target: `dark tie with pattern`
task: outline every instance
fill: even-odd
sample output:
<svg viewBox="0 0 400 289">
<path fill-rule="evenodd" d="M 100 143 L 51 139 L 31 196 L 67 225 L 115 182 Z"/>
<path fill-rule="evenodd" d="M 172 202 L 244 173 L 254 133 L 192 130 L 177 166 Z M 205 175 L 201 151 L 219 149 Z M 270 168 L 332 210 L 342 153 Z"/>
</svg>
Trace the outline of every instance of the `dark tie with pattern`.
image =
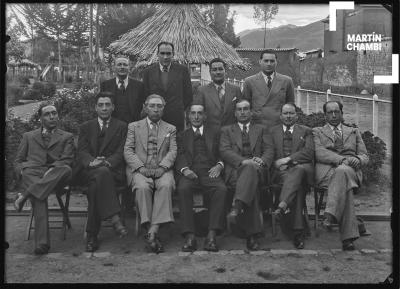
<svg viewBox="0 0 400 289">
<path fill-rule="evenodd" d="M 196 128 L 195 133 L 195 137 L 197 138 L 201 137 L 201 133 L 199 129 L 200 128 Z"/>
<path fill-rule="evenodd" d="M 102 125 L 101 129 L 100 136 L 104 136 L 106 132 L 107 126 L 107 122 L 106 120 L 102 120 Z"/>
<path fill-rule="evenodd" d="M 248 133 L 248 129 L 247 125 L 243 125 L 243 132 L 246 136 Z"/>
<path fill-rule="evenodd" d="M 219 100 L 220 98 L 220 102 L 222 99 L 222 86 L 220 85 L 218 85 L 217 89 Z"/>
<path fill-rule="evenodd" d="M 285 135 L 290 136 L 291 136 L 290 126 L 284 126 L 286 127 L 285 134 Z"/>
<path fill-rule="evenodd" d="M 268 78 L 268 80 L 267 85 L 270 90 L 272 86 L 271 77 L 269 74 L 267 78 Z"/>
<path fill-rule="evenodd" d="M 119 88 L 123 93 L 125 90 L 125 88 L 124 81 L 120 79 L 119 82 Z"/>
</svg>

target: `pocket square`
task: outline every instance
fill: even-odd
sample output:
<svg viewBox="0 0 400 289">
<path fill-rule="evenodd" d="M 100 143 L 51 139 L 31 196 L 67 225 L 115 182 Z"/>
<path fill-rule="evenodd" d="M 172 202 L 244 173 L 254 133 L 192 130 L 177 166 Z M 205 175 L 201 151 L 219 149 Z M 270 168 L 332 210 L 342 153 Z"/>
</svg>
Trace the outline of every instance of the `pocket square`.
<svg viewBox="0 0 400 289">
<path fill-rule="evenodd" d="M 164 137 L 166 138 L 170 137 L 170 133 L 169 133 Z"/>
<path fill-rule="evenodd" d="M 234 97 L 232 100 L 233 103 L 237 98 L 238 97 Z"/>
</svg>

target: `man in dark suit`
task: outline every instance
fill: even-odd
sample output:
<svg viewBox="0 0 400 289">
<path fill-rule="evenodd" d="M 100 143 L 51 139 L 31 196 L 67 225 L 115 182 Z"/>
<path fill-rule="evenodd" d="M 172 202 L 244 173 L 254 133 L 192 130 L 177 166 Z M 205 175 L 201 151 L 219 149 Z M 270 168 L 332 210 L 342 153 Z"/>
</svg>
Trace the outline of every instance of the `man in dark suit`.
<svg viewBox="0 0 400 289">
<path fill-rule="evenodd" d="M 214 58 L 209 65 L 212 82 L 208 84 L 199 87 L 196 96 L 196 102 L 203 104 L 204 107 L 207 114 L 207 119 L 205 125 L 219 129 L 223 126 L 235 123 L 234 108 L 233 100 L 243 97 L 239 87 L 226 82 L 225 81 L 225 72 L 226 64 L 221 58 Z"/>
<path fill-rule="evenodd" d="M 127 130 L 127 126 L 124 122 L 112 117 L 111 116 L 114 109 L 114 97 L 111 93 L 105 92 L 100 92 L 96 97 L 96 103 L 95 107 L 98 117 L 95 119 L 87 121 L 80 126 L 78 144 L 77 163 L 81 168 L 79 176 L 82 180 L 86 181 L 88 185 L 88 190 L 87 194 L 88 202 L 88 217 L 86 230 L 87 236 L 86 251 L 93 252 L 98 249 L 98 245 L 97 236 L 101 225 L 101 221 L 107 218 L 111 218 L 114 229 L 118 235 L 122 237 L 127 235 L 127 231 L 120 219 L 120 205 L 118 196 L 116 190 L 116 184 L 122 184 L 126 182 L 125 173 L 125 166 L 123 156 L 123 151 Z"/>
<path fill-rule="evenodd" d="M 167 42 L 160 42 L 157 49 L 159 62 L 152 65 L 143 71 L 143 76 L 144 92 L 146 97 L 151 94 L 161 95 L 166 100 L 166 105 L 164 109 L 163 120 L 175 126 L 179 132 L 184 129 L 184 111 L 191 103 L 193 98 L 190 74 L 186 66 L 175 63 L 171 63 L 174 55 L 174 44 Z"/>
<path fill-rule="evenodd" d="M 257 238 L 262 231 L 262 221 L 260 217 L 259 192 L 260 187 L 265 183 L 265 177 L 267 173 L 265 169 L 266 162 L 267 140 L 267 130 L 260 125 L 254 124 L 250 122 L 251 114 L 251 107 L 250 102 L 246 99 L 240 99 L 235 101 L 235 114 L 237 123 L 223 127 L 221 131 L 220 148 L 219 146 L 220 153 L 225 165 L 225 181 L 229 187 L 235 191 L 233 198 L 233 206 L 228 216 L 229 222 L 234 223 L 241 220 L 247 236 L 247 248 L 250 250 L 259 250 L 259 245 Z"/>
<path fill-rule="evenodd" d="M 353 195 L 353 189 L 358 188 L 362 182 L 362 174 L 361 167 L 367 165 L 369 160 L 364 142 L 358 129 L 343 124 L 343 104 L 336 101 L 329 101 L 324 104 L 323 109 L 327 123 L 324 127 L 318 127 L 313 129 L 316 162 L 315 171 L 315 181 L 316 185 L 323 188 L 327 188 L 328 192 L 327 201 L 324 215 L 325 219 L 323 224 L 328 230 L 335 223 L 339 223 L 339 230 L 341 237 L 343 250 L 355 250 L 354 241 L 360 236 L 355 211 Z"/>
<path fill-rule="evenodd" d="M 258 73 L 245 79 L 243 90 L 244 97 L 250 100 L 252 104 L 252 120 L 256 123 L 263 124 L 268 129 L 280 123 L 279 117 L 280 113 L 280 109 L 283 104 L 290 102 L 294 102 L 294 85 L 291 78 L 288 76 L 280 74 L 275 71 L 277 64 L 277 55 L 272 51 L 266 50 L 261 53 L 259 62 L 262 70 Z"/>
<path fill-rule="evenodd" d="M 314 172 L 313 168 L 314 146 L 312 132 L 311 128 L 302 125 L 296 124 L 298 117 L 296 111 L 296 107 L 294 103 L 288 103 L 282 106 L 280 118 L 282 123 L 271 128 L 268 141 L 267 167 L 272 168 L 272 182 L 282 186 L 280 194 L 278 207 L 273 214 L 279 219 L 285 212 L 289 206 L 293 214 L 294 245 L 298 249 L 304 249 L 304 218 L 302 214 L 305 204 L 305 199 L 307 186 L 313 184 Z"/>
<path fill-rule="evenodd" d="M 50 237 L 48 223 L 48 209 L 47 198 L 51 192 L 59 193 L 64 186 L 70 181 L 71 175 L 71 166 L 74 156 L 74 143 L 72 134 L 57 128 L 58 118 L 58 114 L 55 106 L 46 103 L 40 106 L 38 112 L 41 122 L 41 128 L 23 134 L 22 140 L 18 148 L 14 164 L 14 168 L 17 176 L 22 178 L 22 186 L 25 190 L 19 196 L 14 204 L 17 211 L 21 211 L 26 199 L 30 198 L 33 208 L 35 223 L 35 248 L 34 253 L 38 255 L 47 254 L 50 247 Z"/>
<path fill-rule="evenodd" d="M 107 91 L 112 93 L 115 98 L 115 108 L 112 114 L 113 117 L 128 123 L 139 120 L 145 97 L 144 92 L 143 83 L 128 76 L 130 69 L 129 58 L 122 56 L 118 56 L 115 60 L 114 72 L 116 73 L 116 77 L 108 80 L 101 83 L 100 88 L 101 92 Z"/>
<path fill-rule="evenodd" d="M 218 146 L 219 148 L 219 130 L 202 126 L 206 117 L 206 112 L 202 104 L 193 103 L 190 107 L 189 116 L 191 127 L 179 134 L 177 139 L 178 147 L 178 153 L 175 165 L 176 170 L 179 176 L 177 188 L 179 196 L 180 211 L 182 223 L 182 233 L 186 240 L 181 251 L 189 252 L 197 250 L 197 244 L 194 234 L 193 192 L 199 189 L 201 193 L 207 194 L 209 198 L 209 232 L 204 244 L 205 251 L 218 251 L 216 236 L 223 228 L 223 223 L 225 208 L 225 199 L 227 190 L 224 182 L 221 177 L 221 173 L 224 165 L 222 161 L 219 157 Z"/>
</svg>

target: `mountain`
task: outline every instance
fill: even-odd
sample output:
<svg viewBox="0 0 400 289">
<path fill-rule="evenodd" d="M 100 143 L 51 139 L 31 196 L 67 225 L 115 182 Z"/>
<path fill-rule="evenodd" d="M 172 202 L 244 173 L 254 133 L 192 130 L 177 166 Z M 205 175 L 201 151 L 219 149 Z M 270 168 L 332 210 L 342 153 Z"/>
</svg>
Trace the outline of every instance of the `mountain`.
<svg viewBox="0 0 400 289">
<path fill-rule="evenodd" d="M 324 38 L 324 23 L 317 21 L 304 26 L 297 26 L 292 24 L 280 26 L 275 28 L 267 29 L 267 35 L 266 48 L 274 48 L 279 45 L 282 48 L 298 48 L 300 52 L 318 48 L 323 48 Z M 264 33 L 264 29 L 262 28 L 255 29 L 245 30 L 239 33 L 241 43 L 240 47 L 247 48 L 263 48 Z"/>
</svg>

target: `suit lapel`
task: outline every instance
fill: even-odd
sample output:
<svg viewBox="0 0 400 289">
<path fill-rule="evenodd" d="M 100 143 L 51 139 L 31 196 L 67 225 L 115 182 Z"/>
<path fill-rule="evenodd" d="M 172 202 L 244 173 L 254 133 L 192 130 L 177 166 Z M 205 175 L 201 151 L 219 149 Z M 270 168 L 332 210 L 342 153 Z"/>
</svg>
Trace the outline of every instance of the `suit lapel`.
<svg viewBox="0 0 400 289">
<path fill-rule="evenodd" d="M 166 91 L 168 91 L 170 87 L 176 80 L 178 75 L 177 66 L 173 63 L 172 63 L 168 74 L 168 78 L 167 89 Z"/>
<path fill-rule="evenodd" d="M 257 141 L 259 133 L 259 128 L 255 126 L 251 123 L 249 127 L 249 135 L 250 145 L 251 151 L 253 151 Z"/>
<path fill-rule="evenodd" d="M 159 151 L 164 140 L 167 134 L 166 126 L 164 122 L 162 121 L 160 121 L 159 128 L 158 127 L 157 142 L 157 151 Z"/>
<path fill-rule="evenodd" d="M 259 72 L 259 73 L 256 79 L 256 84 L 258 88 L 262 93 L 265 97 L 266 100 L 268 93 L 268 88 L 264 78 L 262 72 Z"/>
<path fill-rule="evenodd" d="M 193 148 L 194 136 L 193 129 L 190 127 L 185 133 L 185 137 L 184 139 L 186 143 L 186 150 L 188 154 L 188 159 L 192 159 L 193 153 Z"/>
<path fill-rule="evenodd" d="M 233 126 L 232 127 L 232 131 L 234 139 L 237 145 L 240 149 L 241 150 L 243 149 L 242 138 L 242 136 L 240 128 L 238 124 L 237 123 Z"/>
<path fill-rule="evenodd" d="M 203 126 L 203 132 L 205 139 L 206 146 L 208 151 L 208 153 L 211 157 L 213 154 L 213 148 L 212 150 L 213 141 L 212 134 L 211 136 L 210 131 Z"/>
<path fill-rule="evenodd" d="M 223 111 L 224 109 L 224 114 L 226 113 L 228 108 L 229 108 L 230 104 L 231 100 L 232 102 L 233 88 L 229 83 L 225 82 L 225 89 L 224 102 L 224 106 Z"/>
<path fill-rule="evenodd" d="M 274 135 L 276 143 L 277 143 L 278 153 L 279 156 L 283 156 L 283 127 L 278 128 L 280 129 L 275 130 Z"/>
<path fill-rule="evenodd" d="M 218 94 L 218 92 L 213 82 L 208 85 L 210 92 L 210 98 L 218 109 L 220 111 L 222 111 L 220 100 Z"/>
<path fill-rule="evenodd" d="M 62 136 L 62 132 L 58 129 L 55 129 L 55 130 L 51 137 L 48 147 L 49 148 L 55 144 L 60 140 Z"/>
<path fill-rule="evenodd" d="M 343 139 L 343 143 L 345 143 L 347 139 L 351 134 L 353 131 L 354 130 L 350 127 L 344 126 L 342 123 L 342 129 Z"/>
<path fill-rule="evenodd" d="M 102 153 L 105 148 L 108 144 L 114 135 L 116 131 L 116 123 L 112 117 L 110 120 L 110 122 L 108 128 L 107 127 L 103 142 L 99 150 L 99 155 L 102 155 Z"/>
<path fill-rule="evenodd" d="M 131 97 L 135 92 L 130 93 L 130 92 L 133 88 L 133 80 L 132 78 L 128 78 L 128 84 L 126 88 L 126 96 L 127 96 L 130 109 L 130 110 L 134 109 L 134 105 L 136 105 L 132 102 L 134 101 L 133 97 Z"/>
<path fill-rule="evenodd" d="M 273 80 L 272 79 L 272 84 L 271 88 L 268 93 L 266 98 L 265 103 L 267 102 L 270 97 L 271 94 L 276 94 L 279 90 L 281 88 L 281 84 L 282 80 L 279 74 L 277 73 L 275 73 L 275 76 Z M 263 78 L 264 82 L 265 84 L 265 80 Z"/>
<path fill-rule="evenodd" d="M 137 136 L 134 137 L 139 137 L 145 151 L 147 152 L 148 140 L 148 133 L 149 135 L 148 129 L 147 118 L 145 118 L 143 119 L 137 123 L 136 130 L 137 128 Z"/>
<path fill-rule="evenodd" d="M 33 138 L 41 147 L 46 148 L 46 147 L 44 143 L 41 133 L 41 128 L 40 128 L 36 130 L 35 131 L 33 135 Z"/>
<path fill-rule="evenodd" d="M 297 125 L 294 125 L 293 131 L 292 144 L 292 148 L 291 152 L 294 153 L 297 151 L 298 147 L 300 142 L 299 142 L 303 132 L 301 128 Z"/>
<path fill-rule="evenodd" d="M 322 131 L 327 137 L 331 139 L 334 144 L 335 138 L 334 134 L 332 130 L 327 123 L 322 129 Z"/>
</svg>

